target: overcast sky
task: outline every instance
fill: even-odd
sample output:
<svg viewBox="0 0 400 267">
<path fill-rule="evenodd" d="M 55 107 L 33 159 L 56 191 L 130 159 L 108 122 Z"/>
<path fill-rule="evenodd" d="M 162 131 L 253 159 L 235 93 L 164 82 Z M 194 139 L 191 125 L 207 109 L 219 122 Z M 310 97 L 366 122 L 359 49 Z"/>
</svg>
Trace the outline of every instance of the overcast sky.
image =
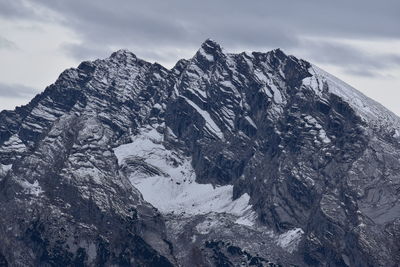
<svg viewBox="0 0 400 267">
<path fill-rule="evenodd" d="M 345 81 L 400 115 L 400 0 L 338 0 L 332 1 L 310 0 L 219 0 L 190 1 L 186 0 L 147 0 L 143 1 L 123 0 L 0 0 L 0 109 L 12 109 L 17 105 L 25 104 L 36 94 L 55 81 L 60 73 L 66 68 L 75 67 L 84 60 L 108 57 L 112 52 L 121 48 L 129 49 L 139 57 L 152 62 L 156 61 L 170 68 L 179 58 L 191 58 L 203 41 L 208 38 L 212 38 L 223 46 L 227 52 L 254 51 L 265 52 L 275 48 L 282 48 L 285 52 L 310 61 Z"/>
</svg>

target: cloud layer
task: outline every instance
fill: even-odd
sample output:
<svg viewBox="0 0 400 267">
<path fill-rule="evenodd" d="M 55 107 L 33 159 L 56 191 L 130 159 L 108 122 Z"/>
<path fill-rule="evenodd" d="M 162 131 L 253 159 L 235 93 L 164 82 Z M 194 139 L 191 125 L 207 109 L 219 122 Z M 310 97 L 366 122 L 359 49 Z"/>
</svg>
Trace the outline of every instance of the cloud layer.
<svg viewBox="0 0 400 267">
<path fill-rule="evenodd" d="M 21 98 L 32 97 L 37 91 L 33 88 L 20 84 L 8 84 L 0 82 L 0 95 L 1 97 L 10 98 Z"/>
<path fill-rule="evenodd" d="M 309 36 L 322 38 L 326 37 L 370 39 L 400 39 L 399 14 L 400 2 L 396 0 L 387 0 L 383 2 L 369 0 L 335 1 L 324 1 L 312 0 L 302 1 L 286 0 L 278 1 L 268 0 L 242 1 L 238 0 L 220 1 L 209 0 L 199 1 L 173 0 L 166 1 L 162 0 L 135 1 L 125 0 L 116 1 L 98 0 L 81 1 L 77 0 L 14 0 L 7 3 L 0 2 L 0 16 L 16 19 L 48 21 L 50 23 L 59 23 L 77 33 L 81 40 L 80 44 L 64 44 L 65 51 L 79 60 L 88 55 L 96 55 L 111 51 L 113 47 L 125 47 L 138 50 L 144 54 L 151 54 L 152 50 L 164 50 L 170 54 L 174 47 L 196 48 L 203 40 L 210 37 L 217 40 L 230 49 L 267 49 L 279 47 L 285 49 L 304 48 L 303 38 Z M 339 46 L 323 43 L 314 45 L 316 55 L 333 53 L 337 56 L 348 56 L 349 51 Z M 360 57 L 351 57 L 346 60 L 358 60 Z"/>
<path fill-rule="evenodd" d="M 381 58 L 363 54 L 355 49 L 325 42 L 310 44 L 303 41 L 304 37 L 334 38 L 383 39 L 400 39 L 399 14 L 400 2 L 393 0 L 382 2 L 369 0 L 335 1 L 320 1 L 316 0 L 300 1 L 288 0 L 276 1 L 268 0 L 242 1 L 238 0 L 222 1 L 207 0 L 201 1 L 171 0 L 167 1 L 161 0 L 136 1 L 122 0 L 118 1 L 96 0 L 83 1 L 75 0 L 36 0 L 29 2 L 18 0 L 2 11 L 9 17 L 21 17 L 33 19 L 54 21 L 74 30 L 81 39 L 81 44 L 64 44 L 65 51 L 80 60 L 88 56 L 102 55 L 111 52 L 113 47 L 125 47 L 144 55 L 153 55 L 155 60 L 164 53 L 175 59 L 179 56 L 173 48 L 182 47 L 194 49 L 204 40 L 210 37 L 217 40 L 229 49 L 246 49 L 261 50 L 279 47 L 291 51 L 298 49 L 311 51 L 313 58 L 319 58 L 332 64 L 342 64 L 339 59 L 346 59 L 346 63 L 365 65 L 366 59 L 370 65 L 377 65 Z M 392 61 L 390 55 L 384 55 Z M 389 67 L 390 63 L 380 67 Z M 168 56 L 162 60 L 169 60 Z M 153 51 L 159 51 L 156 55 Z"/>
</svg>

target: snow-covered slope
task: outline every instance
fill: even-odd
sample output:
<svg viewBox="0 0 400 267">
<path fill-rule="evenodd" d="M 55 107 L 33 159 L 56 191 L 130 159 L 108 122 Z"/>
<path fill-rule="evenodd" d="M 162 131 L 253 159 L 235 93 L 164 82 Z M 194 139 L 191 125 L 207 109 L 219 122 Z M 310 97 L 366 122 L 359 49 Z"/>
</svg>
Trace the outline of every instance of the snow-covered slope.
<svg viewBox="0 0 400 267">
<path fill-rule="evenodd" d="M 237 222 L 241 224 L 253 225 L 256 215 L 249 204 L 249 196 L 245 193 L 237 199 L 233 200 L 233 185 L 215 186 L 211 184 L 200 184 L 196 182 L 196 175 L 191 165 L 191 157 L 186 156 L 180 151 L 168 150 L 164 145 L 164 140 L 163 135 L 159 132 L 164 126 L 155 126 L 139 129 L 139 133 L 132 137 L 132 142 L 116 147 L 114 151 L 122 168 L 129 178 L 129 180 L 143 195 L 144 199 L 150 203 L 164 214 L 172 214 L 184 216 L 190 216 L 211 213 L 226 213 L 231 214 L 237 217 Z"/>
<path fill-rule="evenodd" d="M 312 76 L 304 79 L 303 84 L 311 86 L 319 95 L 325 89 L 334 94 L 335 94 L 351 105 L 359 116 L 367 123 L 369 127 L 376 127 L 391 132 L 393 137 L 400 137 L 400 118 L 392 112 L 377 102 L 366 96 L 356 89 L 329 73 L 315 65 L 311 65 L 309 70 Z"/>
</svg>

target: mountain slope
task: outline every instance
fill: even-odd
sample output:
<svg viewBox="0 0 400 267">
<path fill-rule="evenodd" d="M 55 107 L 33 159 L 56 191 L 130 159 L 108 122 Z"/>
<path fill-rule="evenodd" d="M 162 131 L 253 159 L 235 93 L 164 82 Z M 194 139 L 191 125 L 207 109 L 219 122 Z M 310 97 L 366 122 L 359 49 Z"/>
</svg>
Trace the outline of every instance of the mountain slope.
<svg viewBox="0 0 400 267">
<path fill-rule="evenodd" d="M 4 238 L 0 242 L 0 261 L 5 265 L 52 265 L 211 266 L 315 265 L 344 266 L 394 266 L 399 263 L 400 207 L 398 192 L 400 185 L 400 119 L 379 104 L 310 63 L 285 54 L 279 49 L 264 53 L 227 54 L 215 41 L 206 40 L 192 59 L 180 60 L 172 70 L 141 60 L 128 51 L 120 50 L 107 59 L 81 63 L 77 69 L 69 69 L 62 73 L 57 81 L 25 106 L 0 113 L 0 160 L 1 206 L 0 230 Z"/>
</svg>

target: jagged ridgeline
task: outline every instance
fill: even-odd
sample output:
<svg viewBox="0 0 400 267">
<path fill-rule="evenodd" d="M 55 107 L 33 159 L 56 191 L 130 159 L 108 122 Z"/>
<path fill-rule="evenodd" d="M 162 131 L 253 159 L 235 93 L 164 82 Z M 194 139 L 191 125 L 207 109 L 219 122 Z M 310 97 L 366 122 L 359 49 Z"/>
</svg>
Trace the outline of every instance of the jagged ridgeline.
<svg viewBox="0 0 400 267">
<path fill-rule="evenodd" d="M 0 266 L 317 266 L 396 266 L 400 264 L 400 206 L 399 199 L 400 177 L 400 119 L 382 106 L 336 78 L 308 62 L 287 55 L 279 49 L 264 53 L 257 52 L 235 54 L 227 53 L 214 41 L 206 40 L 191 60 L 180 60 L 171 71 L 156 63 L 152 64 L 125 50 L 116 51 L 107 59 L 83 62 L 77 68 L 64 71 L 57 80 L 29 103 L 12 111 L 1 111 L 0 119 Z"/>
</svg>

